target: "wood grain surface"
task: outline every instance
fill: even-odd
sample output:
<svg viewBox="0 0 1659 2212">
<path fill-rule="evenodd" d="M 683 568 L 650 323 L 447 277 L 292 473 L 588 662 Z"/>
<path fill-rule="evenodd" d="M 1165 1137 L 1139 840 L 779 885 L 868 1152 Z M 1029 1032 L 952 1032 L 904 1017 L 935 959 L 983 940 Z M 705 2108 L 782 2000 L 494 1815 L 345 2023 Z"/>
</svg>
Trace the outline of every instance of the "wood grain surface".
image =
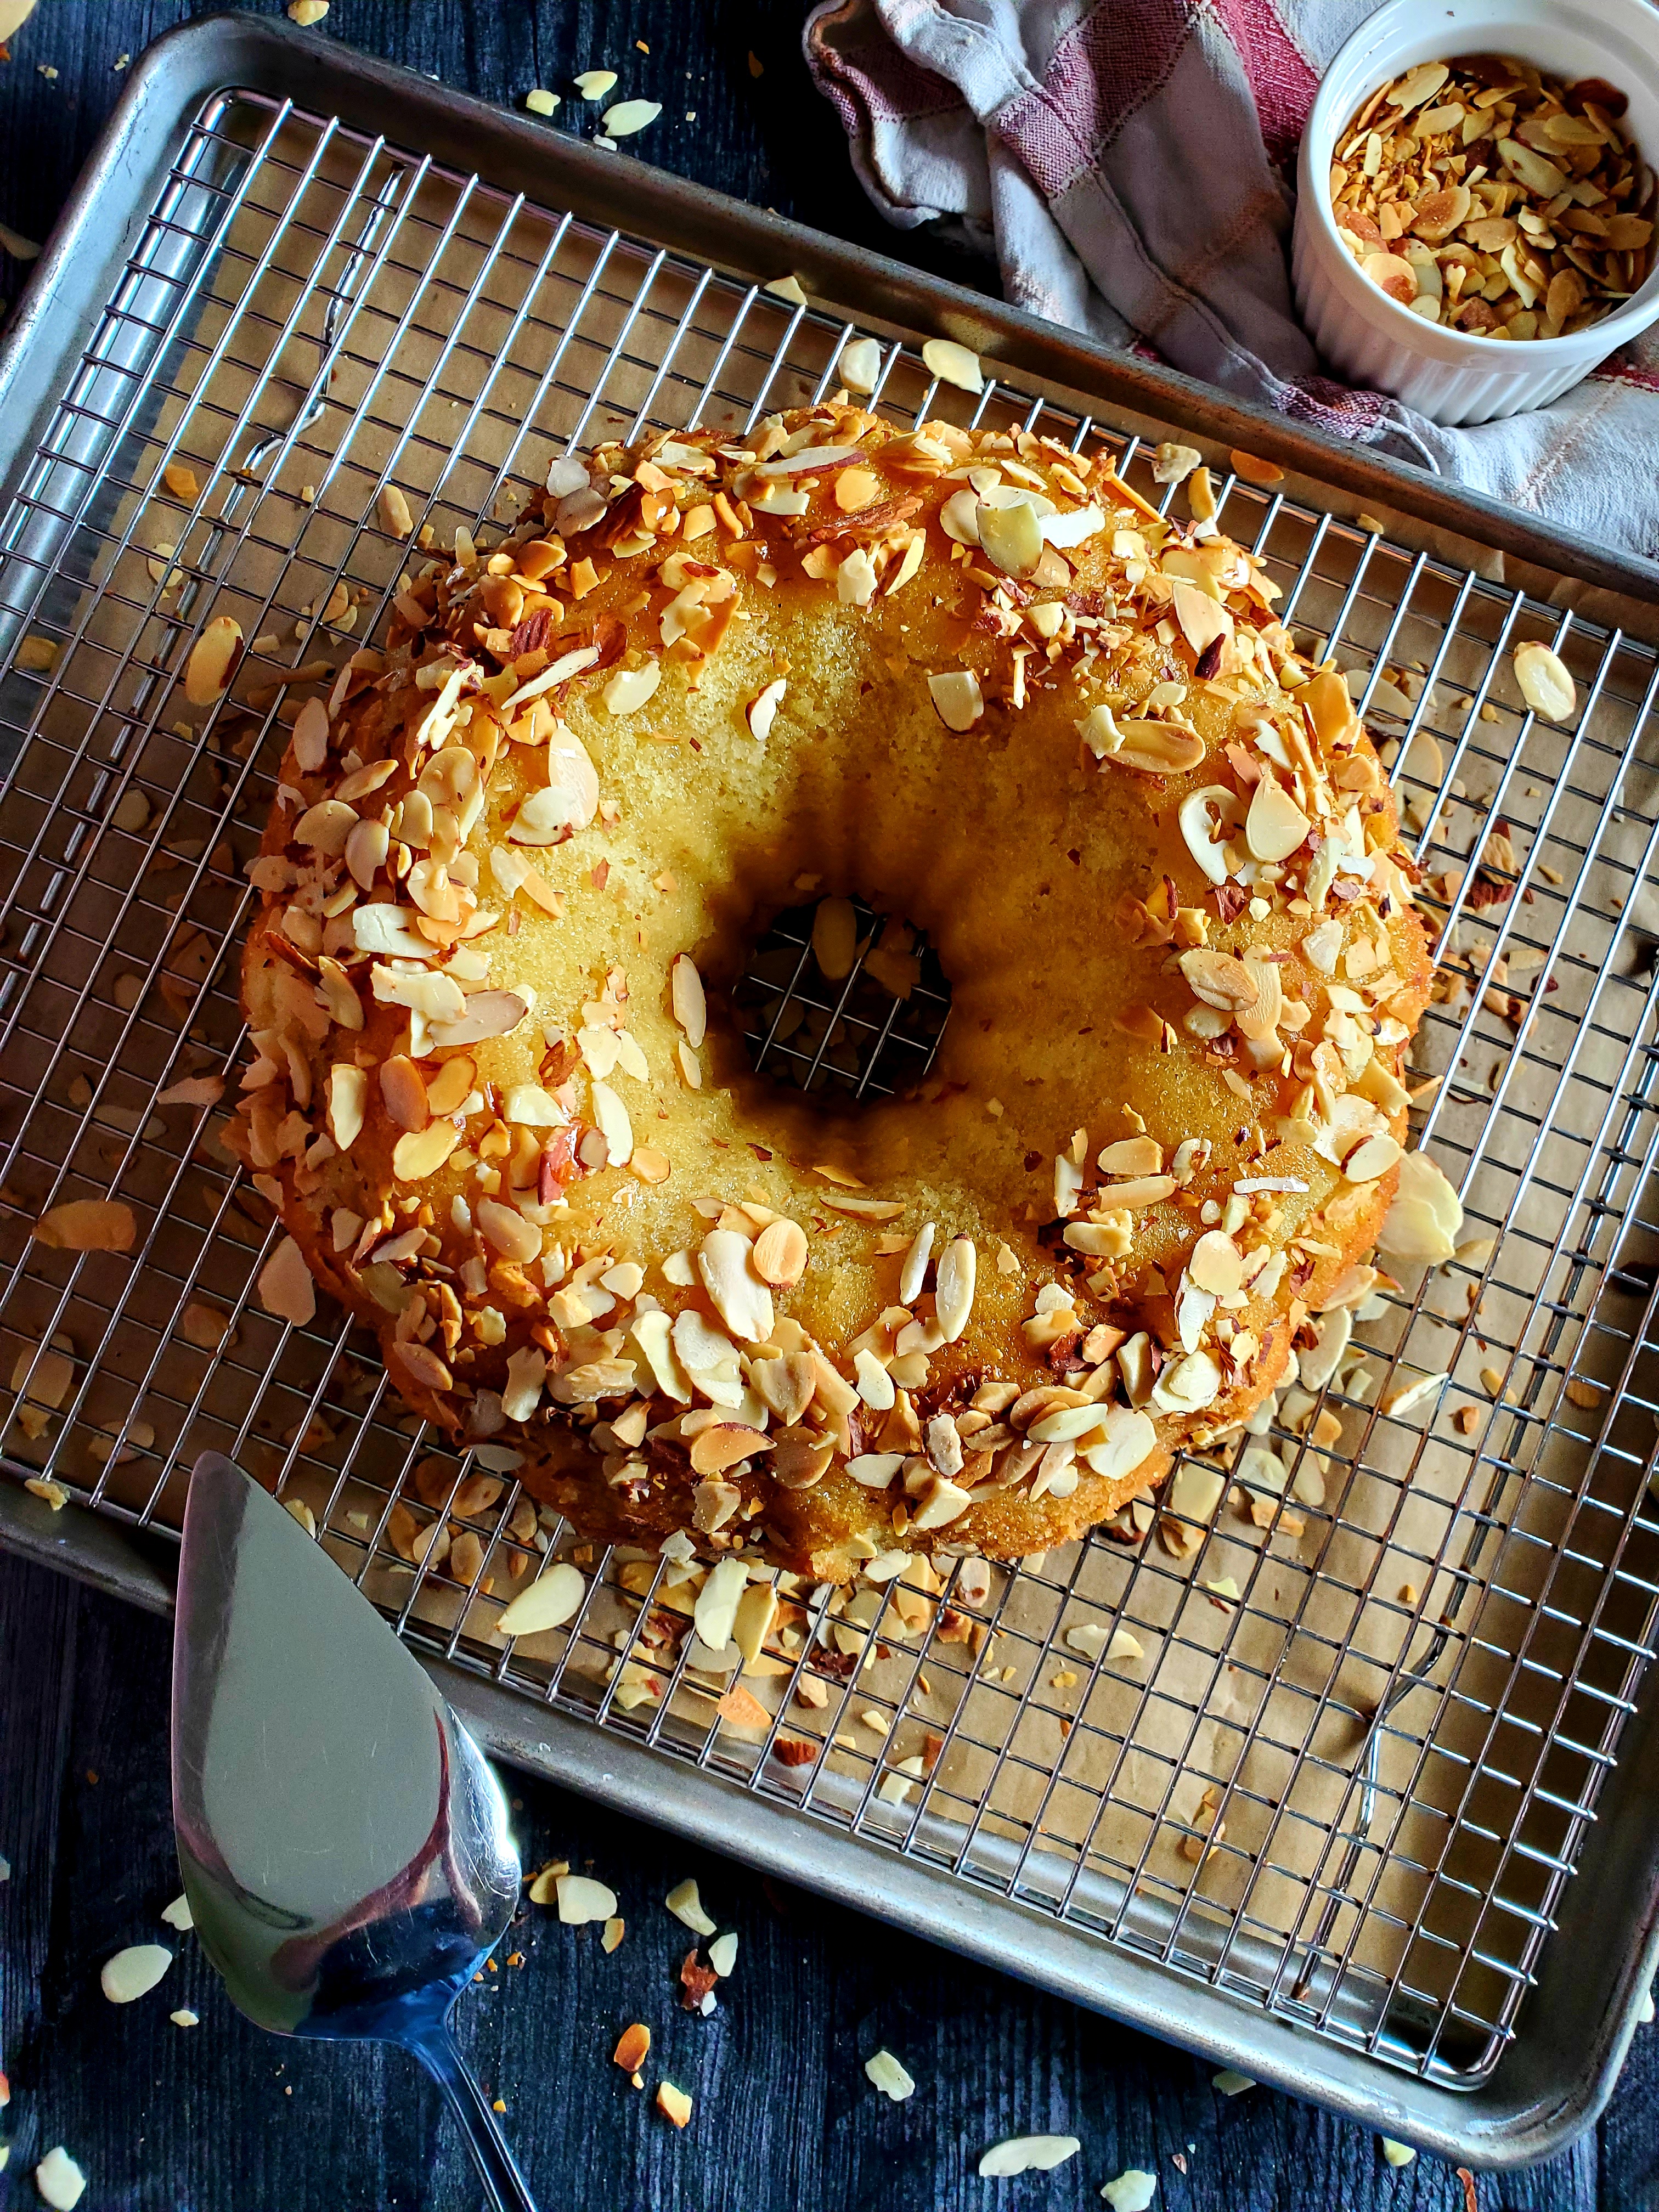
<svg viewBox="0 0 1659 2212">
<path fill-rule="evenodd" d="M 617 1888 L 629 1932 L 616 1954 L 528 1905 L 460 2019 L 460 2031 L 549 2212 L 975 2211 L 984 2205 L 1097 2206 L 1101 2184 L 1131 2165 L 1157 2172 L 1158 2212 L 1463 2212 L 1464 2184 L 1434 2160 L 1390 2170 L 1374 2136 L 1261 2088 L 1224 2098 L 1194 2058 L 541 1784 L 514 1778 L 515 1825 L 527 1866 L 559 1855 Z M 88 2173 L 85 2210 L 472 2212 L 478 2193 L 435 2096 L 401 2056 L 276 2042 L 239 2018 L 189 1936 L 173 1939 L 157 1916 L 178 1889 L 167 1809 L 166 1627 L 41 1571 L 0 1558 L 0 1849 L 11 1865 L 0 1894 L 0 2060 L 11 2081 L 0 2205 L 37 2203 L 32 2169 L 47 2147 L 64 2142 Z M 640 155 L 703 183 L 972 282 L 986 272 L 943 240 L 887 229 L 856 187 L 839 129 L 799 60 L 800 5 L 711 0 L 337 0 L 319 30 L 515 106 L 538 84 L 566 102 L 547 128 L 593 127 L 569 82 L 577 69 L 616 67 L 623 95 L 660 99 L 664 117 L 637 143 Z M 119 60 L 204 8 L 181 0 L 44 0 L 0 65 L 0 222 L 43 239 L 125 81 Z M 1479 2180 L 1481 2212 L 1632 2212 L 1659 2206 L 1659 2039 L 1643 2029 L 1610 2112 L 1571 2152 L 1524 2175 Z M 737 1970 L 708 2020 L 680 2010 L 675 1978 L 690 1939 L 660 1900 L 688 1873 L 720 1925 L 740 1934 Z M 649 2080 L 665 2073 L 696 2100 L 691 2125 L 676 2135 L 609 2060 L 620 2028 L 638 2019 L 653 2030 Z M 1033 2130 L 1077 2134 L 1081 2153 L 1053 2174 L 981 2182 L 975 2166 L 989 2143 Z M 155 1992 L 118 2013 L 100 1994 L 99 1966 L 120 1946 L 167 1937 L 179 1956 Z M 884 2045 L 904 2060 L 919 2087 L 901 2106 L 871 2087 L 863 2062 Z M 0 300 L 16 298 L 28 265 L 0 252 Z M 193 2029 L 170 2023 L 180 2006 L 201 2015 Z"/>
</svg>

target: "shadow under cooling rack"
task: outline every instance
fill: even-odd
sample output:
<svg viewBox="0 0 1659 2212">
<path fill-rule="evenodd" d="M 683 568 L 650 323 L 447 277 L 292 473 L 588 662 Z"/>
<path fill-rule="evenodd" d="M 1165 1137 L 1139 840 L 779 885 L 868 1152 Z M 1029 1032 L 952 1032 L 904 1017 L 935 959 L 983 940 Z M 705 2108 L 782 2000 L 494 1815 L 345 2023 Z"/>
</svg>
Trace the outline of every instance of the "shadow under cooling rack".
<svg viewBox="0 0 1659 2212">
<path fill-rule="evenodd" d="M 950 986 L 931 944 L 901 922 L 878 915 L 861 900 L 832 902 L 851 909 L 851 960 L 829 956 L 830 974 L 814 946 L 814 927 L 823 908 L 814 904 L 782 912 L 757 941 L 732 995 L 732 1011 L 755 1071 L 807 1092 L 843 1094 L 856 1101 L 904 1096 L 927 1075 L 951 1009 Z"/>
</svg>

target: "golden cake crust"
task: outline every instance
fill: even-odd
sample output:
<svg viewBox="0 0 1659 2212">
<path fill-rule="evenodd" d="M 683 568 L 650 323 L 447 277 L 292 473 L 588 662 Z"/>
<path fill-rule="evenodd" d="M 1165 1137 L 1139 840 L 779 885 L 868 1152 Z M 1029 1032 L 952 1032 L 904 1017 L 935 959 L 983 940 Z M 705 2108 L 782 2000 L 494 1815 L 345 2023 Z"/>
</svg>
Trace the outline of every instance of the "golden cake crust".
<svg viewBox="0 0 1659 2212">
<path fill-rule="evenodd" d="M 448 1436 L 516 1449 L 526 1486 L 591 1537 L 737 1548 L 830 1579 L 895 1550 L 1025 1554 L 1081 1533 L 1251 1411 L 1279 1376 L 1309 1312 L 1362 1294 L 1405 1133 L 1404 1054 L 1427 994 L 1430 963 L 1385 783 L 1340 678 L 1298 659 L 1260 565 L 1206 525 L 1164 524 L 1109 468 L 1044 442 L 930 426 L 908 435 L 841 403 L 761 424 L 744 445 L 688 435 L 556 465 L 544 503 L 492 552 L 465 543 L 402 592 L 386 651 L 362 653 L 296 721 L 254 878 L 263 902 L 243 958 L 243 997 L 258 1054 L 241 1110 L 243 1152 L 293 1238 L 265 1272 L 268 1303 L 302 1310 L 312 1276 L 375 1332 L 398 1388 Z M 933 1071 L 915 1095 L 842 1113 L 756 1079 L 724 1010 L 756 929 L 783 906 L 852 894 L 927 933 L 953 985 L 952 1014 Z M 876 964 L 902 989 L 907 951 L 895 932 Z"/>
</svg>

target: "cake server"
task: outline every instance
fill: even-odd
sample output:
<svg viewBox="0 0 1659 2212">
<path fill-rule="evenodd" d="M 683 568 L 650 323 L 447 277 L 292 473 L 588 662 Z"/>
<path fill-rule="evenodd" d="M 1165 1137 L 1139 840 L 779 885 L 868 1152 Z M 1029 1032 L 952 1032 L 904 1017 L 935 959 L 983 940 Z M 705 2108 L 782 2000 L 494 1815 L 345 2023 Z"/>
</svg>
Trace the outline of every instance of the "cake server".
<svg viewBox="0 0 1659 2212">
<path fill-rule="evenodd" d="M 277 2034 L 393 2042 L 416 2057 L 440 2084 L 496 2212 L 535 2212 L 534 2202 L 484 2096 L 465 2067 L 450 2026 L 453 2007 L 512 1919 L 522 1874 L 497 1778 L 423 1670 L 342 1571 L 281 1505 L 225 1456 L 208 1452 L 196 1462 L 187 1499 L 178 1587 L 172 1698 L 173 1812 L 179 1864 L 199 1939 L 240 2010 Z"/>
</svg>

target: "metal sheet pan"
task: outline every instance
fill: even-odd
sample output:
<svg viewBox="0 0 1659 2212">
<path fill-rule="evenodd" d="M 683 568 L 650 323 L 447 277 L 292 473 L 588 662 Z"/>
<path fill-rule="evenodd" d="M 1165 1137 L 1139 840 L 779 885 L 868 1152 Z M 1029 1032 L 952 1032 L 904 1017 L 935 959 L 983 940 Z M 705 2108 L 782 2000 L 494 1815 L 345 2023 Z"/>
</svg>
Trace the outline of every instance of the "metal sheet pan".
<svg viewBox="0 0 1659 2212">
<path fill-rule="evenodd" d="M 1222 399 L 1177 377 L 277 26 L 223 16 L 163 40 L 142 63 L 0 356 L 10 453 L 0 550 L 0 738 L 21 749 L 4 852 L 17 871 L 0 1014 L 9 1029 L 8 1155 L 29 1188 L 107 1146 L 106 1180 L 134 1172 L 174 1044 L 153 994 L 162 981 L 216 1047 L 239 900 L 213 844 L 263 814 L 270 714 L 246 757 L 163 726 L 168 682 L 216 593 L 235 587 L 288 622 L 348 581 L 369 625 L 392 572 L 369 520 L 380 482 L 419 480 L 435 522 L 472 520 L 604 403 L 619 420 L 784 403 L 824 382 L 848 330 L 956 337 L 996 357 L 995 418 L 1113 442 L 1130 469 L 1143 437 L 1186 432 L 1220 464 L 1227 524 L 1282 564 L 1292 617 L 1346 649 L 1442 871 L 1448 942 L 1483 910 L 1505 959 L 1537 951 L 1562 991 L 1492 1037 L 1492 944 L 1463 1005 L 1436 1011 L 1449 1073 L 1432 1133 L 1513 1265 L 1483 1262 L 1501 1369 L 1495 1425 L 1437 1472 L 1356 1393 L 1294 1627 L 1317 1642 L 1346 1544 L 1365 1547 L 1352 1617 L 1319 1709 L 1344 1729 L 1341 1746 L 1273 1743 L 1266 1690 L 1235 1735 L 1319 1788 L 1322 1826 L 1229 1763 L 1235 1887 L 1199 1901 L 1160 1875 L 1152 1836 L 1183 1817 L 1167 1783 L 1138 1859 L 1036 1821 L 1066 1778 L 1019 1743 L 1075 1601 L 1104 1602 L 1101 1547 L 1008 1581 L 995 1620 L 1029 1680 L 993 1739 L 966 1677 L 948 1731 L 994 1781 L 1024 1768 L 1020 1791 L 987 1820 L 940 1782 L 902 1821 L 881 1812 L 876 1762 L 831 1761 L 803 1799 L 665 1705 L 643 1724 L 583 1676 L 578 1634 L 551 1662 L 502 1651 L 441 1573 L 400 1576 L 386 1535 L 420 1453 L 379 1392 L 341 1406 L 342 1344 L 280 1341 L 247 1296 L 260 1238 L 190 1128 L 149 1142 L 146 1263 L 125 1286 L 38 1266 L 6 1243 L 0 1310 L 26 1395 L 46 1335 L 68 1328 L 74 1392 L 17 1468 L 49 1462 L 92 1512 L 0 1487 L 0 1539 L 157 1607 L 167 1603 L 167 1537 L 182 1436 L 263 1451 L 501 1753 L 1449 2155 L 1504 2164 L 1540 2157 L 1589 2120 L 1609 2089 L 1659 1944 L 1645 1675 L 1656 1612 L 1651 1276 L 1631 1272 L 1650 1218 L 1654 988 L 1641 911 L 1656 837 L 1648 771 L 1656 570 Z M 1571 734 L 1534 726 L 1504 690 L 1504 650 L 1518 635 L 1551 635 L 1578 667 L 1587 706 Z M 180 590 L 141 527 L 164 459 L 241 473 L 181 515 Z M 222 1298 L 241 1334 L 175 1392 L 176 1324 L 197 1294 Z M 1382 1589 L 1400 1504 L 1442 1507 L 1415 1552 L 1439 1617 Z M 168 833 L 179 842 L 203 969 L 169 967 L 174 905 L 143 888 Z M 1375 1322 L 1387 1373 L 1422 1368 L 1443 1321 L 1417 1295 Z M 1280 1683 L 1249 1638 L 1285 1631 L 1254 1583 L 1214 1666 Z M 1296 1820 L 1320 1835 L 1294 1915 L 1259 1906 Z M 798 315 L 754 290 L 788 269 L 834 310 Z M 150 1448 L 131 1426 L 135 1383 L 182 1415 Z M 902 350 L 884 395 L 902 410 L 939 404 Z M 1226 471 L 1235 444 L 1291 471 L 1266 493 Z M 44 633 L 59 647 L 50 680 L 14 665 L 17 641 Z M 488 1541 L 506 1571 L 527 1542 L 504 1498 Z M 91 1070 L 83 1123 L 65 1115 L 66 1051 Z M 1474 1048 L 1497 1069 L 1492 1097 L 1456 1072 Z M 206 1172 L 210 1219 L 188 1229 L 179 1206 Z M 295 1433 L 273 1449 L 253 1420 L 280 1409 Z M 1136 1584 L 1160 1606 L 1171 1571 L 1150 1562 Z M 1417 660 L 1424 681 L 1403 700 L 1388 669 Z M 104 953 L 138 980 L 125 1006 Z"/>
</svg>

